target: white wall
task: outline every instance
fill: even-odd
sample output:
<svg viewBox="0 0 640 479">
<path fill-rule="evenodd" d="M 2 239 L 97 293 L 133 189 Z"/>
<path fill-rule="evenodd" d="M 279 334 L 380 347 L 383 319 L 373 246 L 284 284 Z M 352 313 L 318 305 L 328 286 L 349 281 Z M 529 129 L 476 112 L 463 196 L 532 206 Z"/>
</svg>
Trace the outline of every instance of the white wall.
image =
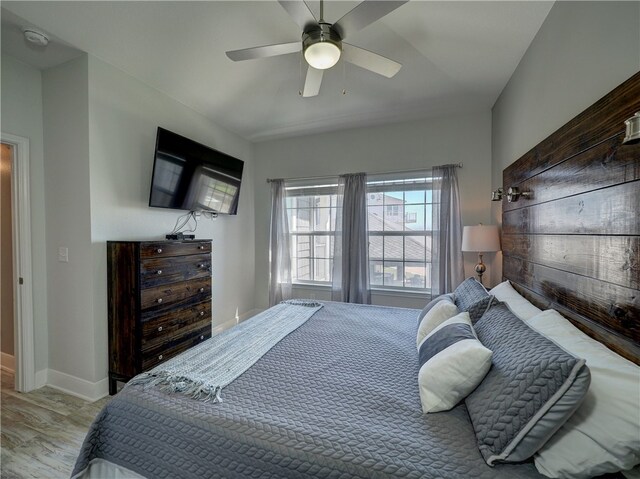
<svg viewBox="0 0 640 479">
<path fill-rule="evenodd" d="M 621 83 L 640 70 L 640 2 L 612 2 L 556 2 L 535 38 L 492 109 L 492 189 L 502 186 L 502 170 L 515 161 L 545 138 Z M 497 282 L 501 276 L 501 267 L 495 267 L 492 273 L 492 282 Z M 498 223 L 501 212 L 498 205 L 492 212 Z"/>
<path fill-rule="evenodd" d="M 256 168 L 255 181 L 256 225 L 256 305 L 262 309 L 268 306 L 268 264 L 270 191 L 265 178 L 301 177 L 321 175 L 334 175 L 364 171 L 370 173 L 419 168 L 462 162 L 465 166 L 458 171 L 461 196 L 463 224 L 489 223 L 490 218 L 491 122 L 490 111 L 457 116 L 358 129 L 258 143 L 255 147 Z M 424 295 L 412 298 L 386 294 L 374 294 L 372 301 L 377 304 L 417 307 L 424 307 Z M 465 255 L 465 271 L 469 277 L 478 258 L 474 254 Z M 297 288 L 296 295 L 308 297 L 311 291 L 307 288 Z M 319 291 L 312 291 L 320 299 L 328 298 Z"/>
<path fill-rule="evenodd" d="M 83 56 L 70 62 L 43 72 L 43 92 L 45 171 L 47 246 L 47 274 L 49 337 L 49 369 L 77 378 L 93 381 L 96 358 L 93 341 L 94 335 L 92 270 L 89 149 L 88 58 Z M 68 248 L 68 262 L 58 262 L 58 250 L 61 246 Z"/>
<path fill-rule="evenodd" d="M 1 69 L 1 126 L 2 132 L 28 138 L 30 149 L 30 186 L 32 249 L 32 272 L 35 355 L 35 363 L 36 371 L 46 370 L 48 363 L 48 329 L 47 296 L 46 239 L 44 170 L 42 77 L 40 71 L 24 64 L 2 53 Z"/>
<path fill-rule="evenodd" d="M 130 240 L 163 239 L 165 234 L 170 233 L 181 211 L 149 208 L 148 202 L 157 127 L 161 126 L 244 160 L 245 167 L 237 216 L 221 216 L 213 221 L 201 219 L 196 233 L 197 238 L 213 238 L 212 268 L 213 272 L 213 300 L 212 307 L 214 327 L 234 319 L 237 311 L 240 317 L 254 309 L 254 245 L 253 148 L 250 143 L 212 123 L 201 115 L 136 79 L 93 57 L 89 57 L 89 123 L 91 179 L 91 235 L 93 270 L 93 317 L 96 332 L 92 346 L 97 361 L 92 376 L 97 381 L 107 374 L 107 299 L 106 240 Z"/>
<path fill-rule="evenodd" d="M 254 308 L 254 244 L 253 147 L 250 143 L 222 129 L 191 109 L 96 58 L 84 56 L 42 73 L 42 110 L 45 158 L 43 171 L 45 198 L 39 203 L 47 205 L 46 234 L 47 291 L 50 299 L 48 306 L 49 358 L 44 361 L 49 383 L 86 397 L 95 398 L 106 393 L 108 362 L 106 241 L 160 239 L 172 230 L 180 211 L 154 209 L 147 207 L 157 126 L 162 126 L 244 160 L 245 168 L 238 215 L 234 217 L 222 216 L 213 221 L 202 219 L 196 233 L 198 238 L 213 238 L 213 326 L 219 326 L 251 313 Z M 68 247 L 69 263 L 58 262 L 58 247 Z"/>
</svg>

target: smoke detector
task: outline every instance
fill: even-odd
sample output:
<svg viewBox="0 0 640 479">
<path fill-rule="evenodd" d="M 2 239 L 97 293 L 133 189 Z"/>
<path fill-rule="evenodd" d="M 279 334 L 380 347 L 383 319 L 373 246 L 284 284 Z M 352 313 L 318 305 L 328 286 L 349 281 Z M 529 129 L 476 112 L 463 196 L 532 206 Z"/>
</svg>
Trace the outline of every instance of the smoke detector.
<svg viewBox="0 0 640 479">
<path fill-rule="evenodd" d="M 49 42 L 49 39 L 47 35 L 40 31 L 31 27 L 24 27 L 22 30 L 26 40 L 29 42 L 42 47 L 47 46 Z"/>
</svg>

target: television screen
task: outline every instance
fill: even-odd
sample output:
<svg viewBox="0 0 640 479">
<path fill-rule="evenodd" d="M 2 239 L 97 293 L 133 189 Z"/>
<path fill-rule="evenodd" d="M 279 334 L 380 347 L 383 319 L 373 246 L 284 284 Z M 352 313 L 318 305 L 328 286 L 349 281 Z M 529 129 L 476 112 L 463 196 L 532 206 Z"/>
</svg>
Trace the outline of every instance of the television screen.
<svg viewBox="0 0 640 479">
<path fill-rule="evenodd" d="M 194 211 L 207 211 L 233 215 L 237 214 L 238 202 L 244 162 L 206 146 L 162 128 L 158 126 L 153 174 L 150 195 L 149 206 Z"/>
</svg>

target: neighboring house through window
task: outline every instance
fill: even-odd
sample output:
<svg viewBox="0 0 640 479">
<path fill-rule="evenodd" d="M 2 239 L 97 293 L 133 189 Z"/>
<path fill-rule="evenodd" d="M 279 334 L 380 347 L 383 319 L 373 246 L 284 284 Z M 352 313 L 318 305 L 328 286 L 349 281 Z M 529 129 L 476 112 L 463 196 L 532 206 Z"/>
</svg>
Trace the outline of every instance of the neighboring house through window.
<svg viewBox="0 0 640 479">
<path fill-rule="evenodd" d="M 368 235 L 370 281 L 372 289 L 430 290 L 431 284 L 431 264 L 432 202 L 431 179 L 428 175 L 389 175 L 369 177 L 367 187 Z M 291 239 L 292 279 L 298 283 L 327 284 L 331 283 L 331 274 L 334 242 L 333 233 L 335 229 L 337 183 L 310 184 L 302 185 L 294 181 L 288 183 L 286 190 L 287 197 L 286 201 Z"/>
</svg>

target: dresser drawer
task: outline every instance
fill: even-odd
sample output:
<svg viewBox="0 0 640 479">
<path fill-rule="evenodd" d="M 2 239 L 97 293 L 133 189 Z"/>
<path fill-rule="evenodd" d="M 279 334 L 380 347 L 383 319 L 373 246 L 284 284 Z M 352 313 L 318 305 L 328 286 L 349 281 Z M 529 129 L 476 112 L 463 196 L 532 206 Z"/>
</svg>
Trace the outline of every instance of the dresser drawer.
<svg viewBox="0 0 640 479">
<path fill-rule="evenodd" d="M 190 327 L 195 324 L 205 321 L 211 324 L 211 302 L 207 301 L 184 309 L 173 311 L 154 317 L 142 322 L 142 348 L 147 349 L 146 345 L 160 337 L 169 337 L 174 336 L 179 333 L 182 329 Z"/>
<path fill-rule="evenodd" d="M 211 260 L 210 253 L 206 254 L 151 258 L 145 259 L 140 262 L 140 282 L 143 289 L 155 286 L 187 280 L 195 278 L 204 278 L 210 276 L 211 272 Z"/>
<path fill-rule="evenodd" d="M 178 241 L 174 242 L 144 242 L 140 244 L 140 255 L 141 259 L 162 257 L 181 256 L 202 253 L 211 253 L 211 242 L 200 242 L 196 240 L 193 241 L 186 241 L 182 242 Z"/>
<path fill-rule="evenodd" d="M 211 298 L 211 276 L 197 279 L 148 288 L 141 291 L 141 307 L 143 311 L 143 320 L 149 319 L 146 313 L 151 313 L 160 312 L 178 307 L 187 307 L 204 301 Z"/>
<path fill-rule="evenodd" d="M 182 336 L 178 339 L 167 341 L 142 352 L 142 370 L 145 371 L 185 351 L 211 337 L 211 324 L 190 332 L 186 335 Z"/>
<path fill-rule="evenodd" d="M 186 338 L 192 337 L 195 333 L 207 328 L 211 329 L 211 318 L 206 318 L 193 322 L 191 322 L 171 331 L 167 331 L 163 330 L 160 335 L 150 338 L 143 337 L 141 348 L 144 353 L 158 349 L 164 350 L 172 344 L 181 342 Z"/>
</svg>

